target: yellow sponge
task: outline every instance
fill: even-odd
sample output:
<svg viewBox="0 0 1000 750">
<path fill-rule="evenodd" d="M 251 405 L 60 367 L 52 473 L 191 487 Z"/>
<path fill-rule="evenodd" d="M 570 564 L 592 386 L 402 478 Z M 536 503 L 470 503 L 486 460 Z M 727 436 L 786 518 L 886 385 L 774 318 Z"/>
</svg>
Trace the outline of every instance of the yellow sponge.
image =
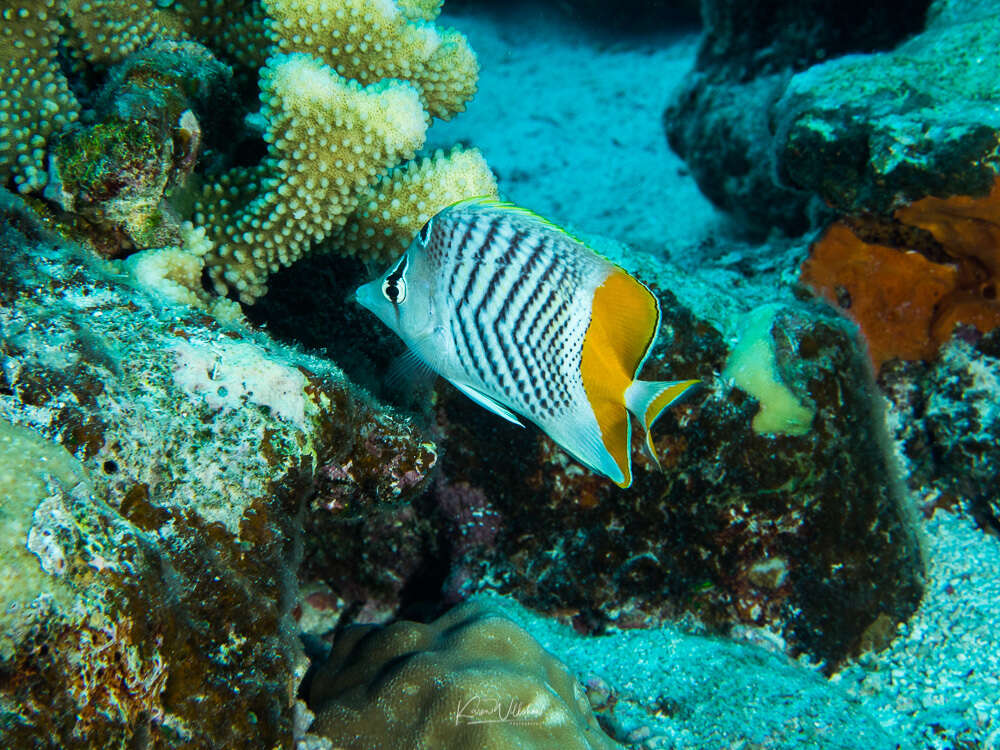
<svg viewBox="0 0 1000 750">
<path fill-rule="evenodd" d="M 780 305 L 765 305 L 751 312 L 743 328 L 743 334 L 730 354 L 723 376 L 731 378 L 737 386 L 759 401 L 760 409 L 753 419 L 752 426 L 757 433 L 778 433 L 792 435 L 803 435 L 809 432 L 814 414 L 813 410 L 802 404 L 792 391 L 781 381 L 778 373 L 771 328 Z"/>
</svg>

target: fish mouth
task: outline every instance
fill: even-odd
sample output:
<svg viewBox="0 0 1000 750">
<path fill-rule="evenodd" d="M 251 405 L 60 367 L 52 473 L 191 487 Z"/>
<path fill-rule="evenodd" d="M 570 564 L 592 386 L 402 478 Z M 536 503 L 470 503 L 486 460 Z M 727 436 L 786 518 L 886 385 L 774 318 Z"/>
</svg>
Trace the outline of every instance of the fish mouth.
<svg viewBox="0 0 1000 750">
<path fill-rule="evenodd" d="M 348 295 L 348 299 L 370 311 L 374 311 L 377 306 L 376 301 L 381 295 L 378 284 L 378 280 L 360 286 L 356 288 L 352 294 Z"/>
</svg>

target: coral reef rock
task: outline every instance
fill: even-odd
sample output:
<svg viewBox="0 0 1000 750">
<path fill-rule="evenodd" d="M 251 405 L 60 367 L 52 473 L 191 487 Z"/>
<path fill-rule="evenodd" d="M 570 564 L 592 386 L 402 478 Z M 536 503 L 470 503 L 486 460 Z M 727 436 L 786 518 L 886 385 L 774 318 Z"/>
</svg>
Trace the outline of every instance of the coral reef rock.
<svg viewBox="0 0 1000 750">
<path fill-rule="evenodd" d="M 1000 390 L 1000 328 L 984 336 L 971 328 L 957 330 L 955 335 L 930 362 L 897 363 L 883 372 L 879 380 L 896 407 L 895 432 L 909 466 L 910 481 L 914 488 L 928 488 L 925 511 L 932 514 L 934 507 L 959 508 L 970 512 L 979 521 L 1000 531 L 1000 442 L 1000 408 L 994 395 Z"/>
<path fill-rule="evenodd" d="M 515 747 L 527 750 L 611 750 L 622 747 L 602 733 L 583 687 L 554 656 L 543 649 L 525 630 L 499 612 L 470 604 L 455 608 L 429 625 L 402 620 L 387 626 L 356 626 L 345 631 L 333 645 L 332 654 L 313 676 L 309 702 L 317 717 L 313 732 L 331 739 L 338 748 L 363 750 L 378 747 L 387 750 L 504 750 Z"/>
<path fill-rule="evenodd" d="M 664 313 L 658 342 L 641 376 L 653 380 L 701 378 L 701 390 L 664 414 L 652 431 L 664 468 L 661 472 L 642 451 L 639 434 L 633 440 L 635 484 L 625 492 L 576 464 L 540 431 L 520 429 L 495 417 L 440 382 L 432 416 L 443 447 L 440 475 L 429 492 L 404 509 L 389 508 L 362 521 L 355 539 L 373 539 L 358 567 L 359 541 L 324 546 L 321 555 L 307 556 L 308 577 L 325 584 L 333 596 L 373 615 L 443 592 L 455 602 L 481 587 L 497 588 L 540 610 L 571 618 L 583 630 L 642 626 L 689 612 L 720 631 L 736 625 L 766 628 L 784 638 L 792 651 L 808 653 L 832 666 L 861 647 L 869 627 L 881 621 L 900 622 L 912 612 L 921 595 L 922 563 L 913 524 L 885 425 L 884 404 L 854 326 L 818 304 L 789 301 L 764 306 L 723 328 L 743 332 L 731 345 L 707 313 L 719 308 L 700 290 L 685 296 L 702 299 L 705 309 L 695 312 L 667 290 L 656 289 Z M 373 357 L 381 356 L 382 339 L 369 345 Z"/>
<path fill-rule="evenodd" d="M 435 448 L 411 426 L 352 386 L 330 363 L 283 348 L 236 322 L 223 325 L 194 308 L 176 305 L 132 281 L 129 275 L 46 232 L 18 198 L 0 191 L 0 485 L 4 534 L 0 551 L 0 612 L 4 613 L 0 654 L 0 744 L 4 747 L 127 748 L 140 737 L 145 747 L 210 747 L 292 747 L 295 730 L 295 695 L 306 666 L 292 618 L 306 502 L 324 466 L 346 467 L 337 498 L 346 506 L 404 502 L 423 487 L 436 459 Z"/>
<path fill-rule="evenodd" d="M 205 48 L 193 42 L 160 41 L 126 58 L 97 96 L 97 109 L 89 120 L 59 134 L 51 145 L 46 196 L 66 211 L 80 215 L 109 235 L 121 231 L 125 236 L 118 251 L 182 244 L 180 221 L 163 196 L 189 176 L 199 156 L 202 128 L 193 109 L 204 110 L 209 99 L 223 97 L 223 88 L 231 79 L 231 72 Z"/>
<path fill-rule="evenodd" d="M 990 104 L 997 96 L 997 72 L 991 54 L 1000 41 L 994 4 L 980 0 L 917 0 L 889 5 L 839 4 L 828 2 L 768 4 L 768 12 L 760 12 L 760 3 L 707 2 L 706 30 L 695 74 L 666 112 L 665 123 L 670 144 L 687 161 L 704 192 L 720 206 L 746 218 L 752 227 L 765 230 L 773 225 L 798 234 L 816 221 L 824 203 L 838 213 L 888 212 L 902 204 L 933 195 L 983 196 L 990 190 L 996 169 L 996 145 L 1000 116 Z"/>
</svg>

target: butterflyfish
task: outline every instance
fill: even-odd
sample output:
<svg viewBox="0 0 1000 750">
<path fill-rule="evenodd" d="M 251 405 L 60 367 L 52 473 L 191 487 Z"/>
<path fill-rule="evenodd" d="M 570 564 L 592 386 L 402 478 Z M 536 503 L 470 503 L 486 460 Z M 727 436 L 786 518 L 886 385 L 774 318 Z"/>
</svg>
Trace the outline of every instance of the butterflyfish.
<svg viewBox="0 0 1000 750">
<path fill-rule="evenodd" d="M 396 333 L 414 356 L 478 404 L 515 424 L 522 424 L 518 415 L 532 421 L 576 460 L 625 488 L 631 485 L 631 412 L 646 430 L 649 453 L 656 460 L 649 429 L 660 414 L 699 381 L 650 382 L 636 379 L 655 341 L 660 321 L 660 303 L 645 285 L 557 226 L 526 209 L 484 198 L 473 198 L 445 208 L 424 225 L 403 255 L 379 278 L 358 288 L 355 299 Z"/>
</svg>

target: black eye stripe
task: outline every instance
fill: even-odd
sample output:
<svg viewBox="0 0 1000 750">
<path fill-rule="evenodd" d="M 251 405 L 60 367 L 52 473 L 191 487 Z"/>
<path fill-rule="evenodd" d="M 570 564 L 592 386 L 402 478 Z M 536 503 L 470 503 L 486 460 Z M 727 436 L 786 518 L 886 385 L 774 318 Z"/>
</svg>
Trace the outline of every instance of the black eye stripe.
<svg viewBox="0 0 1000 750">
<path fill-rule="evenodd" d="M 408 258 L 405 254 L 396 267 L 384 280 L 382 284 L 382 290 L 384 297 L 394 305 L 398 305 L 406 299 L 406 283 L 403 277 L 408 264 Z"/>
<path fill-rule="evenodd" d="M 401 261 L 394 271 L 386 278 L 386 284 L 395 285 L 402 277 L 405 271 L 407 265 L 408 259 L 406 255 L 404 255 Z"/>
</svg>

